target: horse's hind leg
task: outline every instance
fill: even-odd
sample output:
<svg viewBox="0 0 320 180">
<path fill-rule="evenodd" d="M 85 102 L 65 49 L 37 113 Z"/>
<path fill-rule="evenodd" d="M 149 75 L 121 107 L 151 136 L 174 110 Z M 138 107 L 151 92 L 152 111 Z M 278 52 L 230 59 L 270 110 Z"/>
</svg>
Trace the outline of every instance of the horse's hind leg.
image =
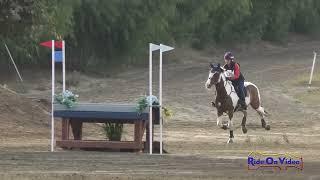
<svg viewBox="0 0 320 180">
<path fill-rule="evenodd" d="M 267 124 L 265 120 L 265 114 L 266 114 L 263 108 L 261 106 L 257 109 L 256 110 L 257 112 L 261 118 L 261 122 L 262 128 L 265 128 L 266 130 L 270 130 L 270 125 Z"/>
<path fill-rule="evenodd" d="M 244 115 L 244 117 L 243 117 L 241 125 L 243 133 L 246 134 L 247 132 L 246 124 L 247 116 L 247 111 L 242 111 Z"/>
</svg>

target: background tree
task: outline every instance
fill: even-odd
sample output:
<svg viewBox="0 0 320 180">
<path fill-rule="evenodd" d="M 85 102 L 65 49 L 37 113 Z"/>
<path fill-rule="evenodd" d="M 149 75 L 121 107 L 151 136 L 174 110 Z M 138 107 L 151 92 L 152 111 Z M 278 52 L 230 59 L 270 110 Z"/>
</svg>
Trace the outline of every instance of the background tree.
<svg viewBox="0 0 320 180">
<path fill-rule="evenodd" d="M 39 49 L 39 42 L 51 39 L 67 39 L 67 49 L 68 67 L 72 67 L 77 70 L 105 72 L 105 68 L 111 67 L 145 63 L 146 50 L 148 42 L 175 44 L 175 46 L 183 45 L 201 49 L 213 44 L 218 45 L 222 44 L 245 43 L 252 41 L 263 40 L 285 42 L 289 32 L 295 32 L 316 37 L 319 33 L 320 23 L 320 2 L 316 0 L 244 0 L 238 1 L 228 0 L 101 0 L 0 0 L 0 38 L 7 43 L 19 64 L 31 64 L 50 65 L 50 61 L 45 61 L 41 59 L 48 59 L 48 52 Z M 8 62 L 7 55 L 1 44 L 0 49 L 0 57 L 5 60 L 0 63 Z"/>
</svg>

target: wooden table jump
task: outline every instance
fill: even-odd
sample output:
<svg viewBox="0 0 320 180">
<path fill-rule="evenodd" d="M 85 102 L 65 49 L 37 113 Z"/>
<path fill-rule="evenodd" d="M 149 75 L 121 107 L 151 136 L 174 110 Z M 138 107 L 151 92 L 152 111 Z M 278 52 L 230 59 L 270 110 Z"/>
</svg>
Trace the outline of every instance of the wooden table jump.
<svg viewBox="0 0 320 180">
<path fill-rule="evenodd" d="M 56 145 L 60 147 L 69 149 L 73 148 L 98 149 L 127 149 L 137 151 L 141 151 L 146 148 L 143 140 L 143 136 L 146 129 L 146 145 L 148 145 L 150 140 L 149 137 L 149 113 L 147 109 L 141 113 L 137 113 L 136 109 L 136 105 L 132 104 L 107 104 L 85 103 L 79 103 L 71 108 L 67 108 L 63 105 L 58 104 L 54 104 L 54 117 L 57 117 L 62 120 L 62 133 L 61 140 L 56 140 Z M 82 135 L 83 123 L 105 123 L 108 122 L 117 122 L 127 124 L 134 124 L 134 141 L 118 141 L 96 140 L 82 140 Z M 154 107 L 153 112 L 153 124 L 159 124 L 159 109 Z M 74 138 L 70 140 L 70 126 Z M 152 142 L 153 140 L 153 134 L 152 136 Z"/>
</svg>

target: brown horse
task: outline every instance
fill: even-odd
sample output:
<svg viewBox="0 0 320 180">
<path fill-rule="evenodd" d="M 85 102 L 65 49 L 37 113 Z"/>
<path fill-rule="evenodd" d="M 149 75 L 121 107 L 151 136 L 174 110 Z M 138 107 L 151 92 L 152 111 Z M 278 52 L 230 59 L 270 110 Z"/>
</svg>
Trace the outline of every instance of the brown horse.
<svg viewBox="0 0 320 180">
<path fill-rule="evenodd" d="M 226 76 L 227 72 L 218 64 L 210 64 L 210 68 L 208 79 L 205 85 L 208 90 L 213 85 L 215 85 L 217 93 L 215 103 L 211 103 L 217 108 L 217 126 L 220 126 L 221 122 L 220 123 L 220 118 L 225 112 L 229 118 L 228 125 L 222 125 L 222 128 L 225 129 L 229 128 L 230 135 L 229 138 L 228 143 L 232 143 L 234 138 L 233 131 L 233 125 L 232 120 L 234 112 L 237 112 L 237 106 L 239 98 L 233 86 L 231 81 L 227 80 Z M 246 90 L 246 95 L 245 100 L 247 105 L 249 105 L 258 112 L 261 118 L 262 127 L 266 129 L 266 130 L 270 130 L 270 125 L 267 124 L 264 118 L 269 114 L 264 110 L 261 104 L 261 100 L 259 90 L 257 86 L 249 82 L 244 83 Z M 246 124 L 247 113 L 246 110 L 240 110 L 244 115 L 243 119 L 241 124 L 243 133 L 247 133 Z"/>
</svg>

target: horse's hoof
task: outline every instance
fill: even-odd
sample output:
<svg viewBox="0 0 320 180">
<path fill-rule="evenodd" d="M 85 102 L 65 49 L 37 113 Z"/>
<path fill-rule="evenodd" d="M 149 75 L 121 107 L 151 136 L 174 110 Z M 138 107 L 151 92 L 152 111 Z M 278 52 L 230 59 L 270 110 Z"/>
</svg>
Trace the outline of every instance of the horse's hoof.
<svg viewBox="0 0 320 180">
<path fill-rule="evenodd" d="M 266 128 L 266 123 L 264 119 L 261 120 L 262 126 L 262 128 Z"/>
<path fill-rule="evenodd" d="M 217 107 L 216 106 L 214 102 L 211 102 L 211 106 L 213 107 Z"/>
<path fill-rule="evenodd" d="M 223 124 L 221 128 L 225 130 L 227 130 L 227 125 L 224 124 L 224 126 Z"/>
<path fill-rule="evenodd" d="M 270 125 L 266 125 L 265 129 L 268 130 L 270 130 L 270 128 L 271 130 Z"/>
<path fill-rule="evenodd" d="M 232 138 L 228 138 L 230 139 L 227 141 L 228 144 L 233 143 L 233 139 Z"/>
<path fill-rule="evenodd" d="M 245 135 L 247 132 L 247 131 L 246 127 L 242 127 L 242 130 Z"/>
</svg>

